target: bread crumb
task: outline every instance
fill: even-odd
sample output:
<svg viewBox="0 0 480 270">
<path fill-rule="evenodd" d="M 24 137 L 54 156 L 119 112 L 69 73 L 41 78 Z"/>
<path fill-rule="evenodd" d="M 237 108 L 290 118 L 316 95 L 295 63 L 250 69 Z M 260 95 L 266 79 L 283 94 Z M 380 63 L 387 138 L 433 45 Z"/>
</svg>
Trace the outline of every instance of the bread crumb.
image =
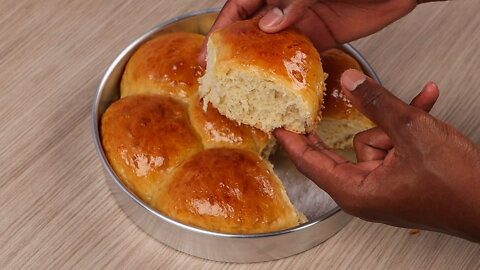
<svg viewBox="0 0 480 270">
<path fill-rule="evenodd" d="M 420 230 L 418 229 L 410 229 L 409 233 L 413 235 L 416 234 L 420 233 Z"/>
</svg>

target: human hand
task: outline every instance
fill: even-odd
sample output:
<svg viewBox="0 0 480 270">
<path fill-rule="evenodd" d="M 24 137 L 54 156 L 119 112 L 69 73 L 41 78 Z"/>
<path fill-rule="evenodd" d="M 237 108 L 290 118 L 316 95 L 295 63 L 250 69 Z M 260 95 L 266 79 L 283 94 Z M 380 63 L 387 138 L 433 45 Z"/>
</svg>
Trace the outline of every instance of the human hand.
<svg viewBox="0 0 480 270">
<path fill-rule="evenodd" d="M 206 43 L 210 34 L 216 30 L 237 21 L 259 16 L 264 17 L 259 21 L 259 26 L 264 32 L 272 33 L 280 31 L 291 25 L 295 25 L 303 33 L 310 38 L 319 51 L 369 35 L 379 30 L 410 12 L 419 3 L 432 1 L 401 0 L 276 0 L 229 0 L 224 6 L 217 19 L 208 34 L 200 54 L 199 61 L 201 65 L 205 67 Z"/>
<path fill-rule="evenodd" d="M 357 135 L 354 141 L 358 163 L 349 162 L 325 147 L 320 138 L 314 134 L 300 135 L 281 129 L 275 130 L 274 134 L 285 149 L 298 169 L 328 193 L 346 212 L 366 220 L 404 227 L 440 231 L 480 242 L 480 149 L 470 140 L 450 125 L 435 118 L 422 110 L 429 111 L 438 96 L 438 88 L 430 82 L 409 106 L 398 99 L 385 89 L 358 71 L 350 70 L 344 73 L 341 80 L 344 93 L 356 108 L 378 125 L 378 127 Z"/>
</svg>

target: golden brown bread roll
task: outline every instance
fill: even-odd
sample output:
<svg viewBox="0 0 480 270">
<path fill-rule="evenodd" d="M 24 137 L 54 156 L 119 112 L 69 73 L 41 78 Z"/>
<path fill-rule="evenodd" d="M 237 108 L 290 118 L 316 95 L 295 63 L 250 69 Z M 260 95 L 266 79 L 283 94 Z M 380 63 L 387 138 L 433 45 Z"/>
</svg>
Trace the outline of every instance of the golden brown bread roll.
<svg viewBox="0 0 480 270">
<path fill-rule="evenodd" d="M 180 99 L 187 103 L 192 94 L 197 92 L 198 86 L 198 78 L 203 75 L 203 70 L 198 63 L 198 55 L 203 44 L 204 36 L 198 34 L 188 33 L 173 33 L 163 35 L 151 40 L 140 46 L 127 63 L 121 83 L 121 97 L 137 94 L 166 94 Z"/>
<path fill-rule="evenodd" d="M 322 119 L 318 124 L 317 133 L 329 148 L 338 149 L 349 149 L 353 148 L 353 137 L 359 132 L 374 127 L 374 124 L 367 118 L 352 106 L 351 102 L 346 98 L 342 91 L 340 80 L 342 73 L 349 69 L 355 69 L 362 71 L 358 62 L 352 57 L 346 53 L 338 49 L 330 49 L 321 53 L 323 68 L 328 75 L 326 82 L 326 88 L 324 100 L 324 108 L 322 112 Z"/>
<path fill-rule="evenodd" d="M 296 210 L 290 202 L 280 181 L 274 174 L 270 165 L 260 159 L 258 155 L 253 152 L 246 150 L 226 148 L 215 148 L 200 152 L 193 156 L 177 169 L 167 183 L 159 192 L 157 203 L 157 209 L 171 217 L 182 222 L 209 230 L 230 233 L 259 233 L 275 231 L 289 228 L 298 225 L 306 220 L 304 216 Z"/>
<path fill-rule="evenodd" d="M 205 148 L 224 147 L 228 147 L 246 149 L 259 153 L 265 148 L 271 138 L 269 135 L 251 126 L 248 126 L 229 119 L 219 113 L 217 109 L 213 108 L 210 104 L 205 112 L 203 109 L 203 103 L 197 94 L 191 101 L 189 105 L 189 113 L 192 124 L 202 139 Z"/>
<path fill-rule="evenodd" d="M 190 156 L 203 149 L 201 142 L 189 122 L 186 110 L 182 104 L 172 98 L 152 95 L 135 95 L 118 100 L 110 105 L 102 117 L 101 124 L 101 133 L 103 146 L 107 157 L 110 164 L 121 180 L 140 198 L 149 204 L 154 202 L 156 192 L 159 187 L 168 177 L 172 169 L 178 166 Z"/>
<path fill-rule="evenodd" d="M 258 18 L 234 23 L 214 32 L 209 38 L 207 52 L 207 68 L 205 74 L 200 80 L 199 92 L 206 104 L 211 103 L 222 114 L 233 120 L 256 127 L 268 133 L 274 129 L 280 127 L 299 133 L 304 133 L 314 131 L 319 118 L 319 111 L 322 101 L 324 86 L 324 76 L 319 54 L 309 39 L 292 28 L 273 34 L 267 34 L 258 28 Z"/>
</svg>

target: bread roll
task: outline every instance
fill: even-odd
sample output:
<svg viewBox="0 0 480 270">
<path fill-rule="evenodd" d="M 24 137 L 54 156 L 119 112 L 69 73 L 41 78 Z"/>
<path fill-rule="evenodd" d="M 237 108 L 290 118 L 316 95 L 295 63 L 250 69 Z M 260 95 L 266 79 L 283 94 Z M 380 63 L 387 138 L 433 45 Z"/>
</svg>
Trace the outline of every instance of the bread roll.
<svg viewBox="0 0 480 270">
<path fill-rule="evenodd" d="M 150 205 L 154 201 L 156 192 L 159 187 L 168 177 L 172 169 L 179 166 L 185 159 L 203 149 L 201 142 L 190 125 L 186 111 L 183 105 L 172 98 L 152 95 L 135 95 L 121 99 L 110 105 L 102 117 L 101 124 L 101 131 L 103 147 L 109 162 L 119 178 L 141 199 Z"/>
<path fill-rule="evenodd" d="M 352 106 L 351 102 L 346 98 L 342 91 L 340 80 L 342 73 L 349 69 L 355 69 L 362 71 L 358 62 L 352 57 L 346 53 L 338 49 L 330 49 L 321 53 L 323 68 L 328 75 L 326 82 L 326 93 L 324 99 L 324 108 L 322 112 L 322 119 L 318 124 L 317 133 L 329 148 L 336 149 L 353 149 L 353 139 L 356 134 L 364 130 L 374 127 L 374 124 L 367 118 Z"/>
<path fill-rule="evenodd" d="M 236 22 L 222 29 L 215 31 L 209 38 L 207 50 L 207 67 L 205 75 L 200 80 L 199 94 L 203 97 L 205 104 L 211 103 L 222 114 L 233 120 L 256 127 L 268 133 L 279 127 L 299 133 L 307 133 L 315 130 L 319 117 L 319 111 L 322 101 L 324 86 L 324 77 L 319 54 L 309 39 L 292 28 L 273 34 L 268 34 L 260 30 L 258 26 L 258 19 Z"/>
<path fill-rule="evenodd" d="M 203 75 L 203 70 L 198 64 L 198 56 L 204 40 L 204 36 L 191 33 L 172 33 L 163 35 L 151 40 L 140 46 L 127 63 L 121 83 L 121 97 L 137 94 L 162 94 L 181 99 L 185 102 L 189 102 L 189 98 L 193 93 L 197 93 L 198 85 L 198 78 Z"/>
<path fill-rule="evenodd" d="M 213 108 L 210 104 L 205 112 L 203 109 L 203 103 L 197 94 L 196 96 L 189 105 L 189 113 L 192 124 L 201 137 L 205 148 L 224 147 L 228 147 L 246 149 L 259 153 L 264 149 L 270 140 L 273 140 L 273 137 L 251 126 L 248 126 L 229 119 L 219 113 L 217 109 Z"/>
<path fill-rule="evenodd" d="M 271 166 L 260 159 L 258 155 L 253 152 L 246 150 L 226 148 L 216 148 L 203 151 L 193 156 L 177 169 L 168 182 L 159 192 L 156 209 L 181 222 L 213 231 L 229 233 L 261 233 L 281 230 L 296 226 L 305 221 L 305 217 L 295 209 L 288 199 L 286 192 L 280 181 L 273 172 Z"/>
</svg>

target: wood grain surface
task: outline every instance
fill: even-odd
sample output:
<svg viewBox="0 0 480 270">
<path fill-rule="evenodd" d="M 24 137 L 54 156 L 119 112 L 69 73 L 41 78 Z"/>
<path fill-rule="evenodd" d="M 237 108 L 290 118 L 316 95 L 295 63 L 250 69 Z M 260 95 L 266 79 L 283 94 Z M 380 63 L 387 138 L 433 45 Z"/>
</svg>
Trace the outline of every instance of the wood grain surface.
<svg viewBox="0 0 480 270">
<path fill-rule="evenodd" d="M 172 1 L 150 0 L 141 1 L 85 0 L 60 1 L 2 0 L 0 6 L 0 268 L 7 269 L 117 269 L 121 268 L 162 269 L 306 269 L 480 269 L 480 246 L 458 238 L 424 231 L 413 236 L 406 230 L 355 219 L 339 233 L 321 245 L 299 255 L 276 261 L 253 264 L 230 264 L 204 260 L 175 251 L 151 238 L 133 224 L 118 207 L 110 193 L 93 144 L 90 126 L 90 115 L 93 96 L 103 72 L 118 53 L 135 38 L 158 23 L 188 12 L 222 5 L 223 1 L 192 0 Z M 453 125 L 480 144 L 480 12 L 480 0 L 463 0 L 422 5 L 409 15 L 378 33 L 353 43 L 375 68 L 386 87 L 408 102 L 430 79 L 440 84 L 441 96 L 432 113 Z"/>
</svg>

